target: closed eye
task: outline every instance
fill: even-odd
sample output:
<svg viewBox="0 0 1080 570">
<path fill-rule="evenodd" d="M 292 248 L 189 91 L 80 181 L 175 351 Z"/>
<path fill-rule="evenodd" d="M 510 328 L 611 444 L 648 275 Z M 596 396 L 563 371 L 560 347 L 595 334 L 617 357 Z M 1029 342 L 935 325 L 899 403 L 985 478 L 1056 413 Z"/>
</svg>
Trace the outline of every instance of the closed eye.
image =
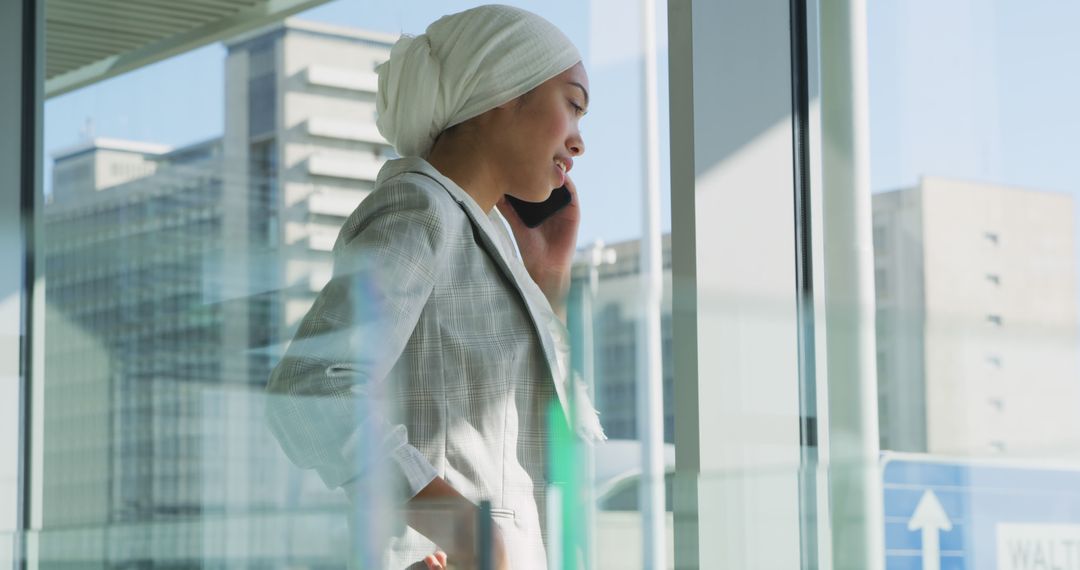
<svg viewBox="0 0 1080 570">
<path fill-rule="evenodd" d="M 582 107 L 572 100 L 569 100 L 569 102 L 574 109 L 577 114 L 583 116 L 587 114 L 583 107 Z"/>
</svg>

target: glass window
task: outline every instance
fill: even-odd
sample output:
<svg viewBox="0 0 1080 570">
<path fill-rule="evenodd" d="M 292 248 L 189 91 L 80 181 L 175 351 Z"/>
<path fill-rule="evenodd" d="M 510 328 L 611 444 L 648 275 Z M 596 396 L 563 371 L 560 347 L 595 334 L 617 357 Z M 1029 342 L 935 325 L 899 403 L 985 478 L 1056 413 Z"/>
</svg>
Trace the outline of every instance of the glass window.
<svg viewBox="0 0 1080 570">
<path fill-rule="evenodd" d="M 315 301 L 335 276 L 335 245 L 346 219 L 374 190 L 377 172 L 398 155 L 375 128 L 375 67 L 386 60 L 399 33 L 419 34 L 438 17 L 478 2 L 373 4 L 338 0 L 54 96 L 44 102 L 45 207 L 37 213 L 43 232 L 45 330 L 40 470 L 33 484 L 40 490 L 40 564 L 118 568 L 148 567 L 345 568 L 363 546 L 363 525 L 392 526 L 377 517 L 362 518 L 342 487 L 291 461 L 269 428 L 267 382 Z M 569 389 L 593 402 L 609 439 L 594 448 L 560 443 L 550 426 L 552 471 L 568 468 L 563 488 L 549 488 L 548 528 L 553 552 L 632 568 L 641 565 L 641 525 L 639 499 L 641 450 L 637 383 L 642 373 L 640 328 L 643 169 L 636 163 L 648 144 L 660 150 L 662 286 L 659 342 L 662 454 L 667 477 L 659 547 L 672 559 L 671 473 L 674 469 L 671 258 L 667 164 L 666 7 L 661 4 L 654 25 L 660 36 L 656 52 L 643 47 L 641 11 L 606 2 L 511 2 L 548 18 L 578 45 L 590 77 L 589 114 L 581 123 L 588 150 L 573 167 L 582 216 L 568 302 Z M 645 140 L 642 108 L 642 54 L 659 61 L 659 139 Z M 45 55 L 59 65 L 66 55 L 56 48 Z M 462 492 L 481 499 L 483 490 L 464 486 Z M 530 524 L 530 512 L 509 513 Z"/>
<path fill-rule="evenodd" d="M 903 567 L 933 558 L 934 567 L 1023 567 L 1034 562 L 1027 553 L 1061 548 L 1080 527 L 1080 505 L 1073 497 L 1078 474 L 1074 464 L 1080 451 L 1080 386 L 1077 365 L 1077 192 L 1080 180 L 1071 164 L 1079 151 L 1073 100 L 1079 86 L 1070 72 L 1080 61 L 1070 22 L 1080 15 L 1076 3 L 918 2 L 868 2 L 871 171 L 875 259 L 889 264 L 891 295 L 878 297 L 877 351 L 889 370 L 879 370 L 887 568 Z M 922 519 L 916 507 L 939 513 L 934 523 Z"/>
</svg>

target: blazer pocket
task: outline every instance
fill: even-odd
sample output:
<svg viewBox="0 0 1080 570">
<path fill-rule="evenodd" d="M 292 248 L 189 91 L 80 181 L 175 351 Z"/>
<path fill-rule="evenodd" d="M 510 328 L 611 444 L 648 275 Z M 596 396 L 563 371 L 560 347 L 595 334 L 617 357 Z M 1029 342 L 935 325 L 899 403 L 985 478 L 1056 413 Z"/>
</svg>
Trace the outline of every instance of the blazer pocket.
<svg viewBox="0 0 1080 570">
<path fill-rule="evenodd" d="M 335 363 L 328 366 L 325 370 L 325 374 L 327 377 L 336 378 L 357 375 L 359 372 L 359 368 L 351 363 Z"/>
<path fill-rule="evenodd" d="M 513 509 L 501 508 L 491 508 L 491 514 L 493 519 L 508 519 L 512 520 L 516 518 L 516 514 Z"/>
</svg>

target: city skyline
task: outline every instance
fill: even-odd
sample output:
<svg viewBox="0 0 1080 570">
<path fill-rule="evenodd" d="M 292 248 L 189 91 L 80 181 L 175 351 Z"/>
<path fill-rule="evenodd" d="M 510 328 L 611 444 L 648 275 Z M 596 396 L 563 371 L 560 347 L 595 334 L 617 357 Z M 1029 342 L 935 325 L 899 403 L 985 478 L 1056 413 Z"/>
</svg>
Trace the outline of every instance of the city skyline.
<svg viewBox="0 0 1080 570">
<path fill-rule="evenodd" d="M 962 468 L 954 481 L 895 479 L 897 463 L 1014 464 L 1051 473 L 1080 454 L 1080 333 L 1080 217 L 1080 175 L 1073 168 L 1080 117 L 1068 112 L 1080 85 L 1069 71 L 1080 56 L 1071 28 L 1080 8 L 1038 0 L 1021 7 L 1005 0 L 866 4 L 866 34 L 810 14 L 808 46 L 830 51 L 840 39 L 866 59 L 865 95 L 829 82 L 821 102 L 812 79 L 808 141 L 790 123 L 792 67 L 784 40 L 792 31 L 780 5 L 724 5 L 724 19 L 692 19 L 673 2 L 671 15 L 697 36 L 680 50 L 675 96 L 695 100 L 692 116 L 667 106 L 667 84 L 661 86 L 662 227 L 661 392 L 644 403 L 661 403 L 665 443 L 678 439 L 684 486 L 668 486 L 667 566 L 713 540 L 740 567 L 797 565 L 794 560 L 836 564 L 856 553 L 895 559 L 957 561 L 975 534 L 1043 509 L 1047 524 L 1080 521 L 1067 486 L 1028 485 L 1041 501 L 1000 493 L 1000 480 Z M 29 420 L 11 433 L 28 480 L 0 480 L 4 489 L 25 490 L 33 551 L 39 567 L 343 567 L 349 540 L 364 534 L 346 526 L 345 490 L 292 463 L 266 429 L 266 380 L 301 319 L 333 274 L 341 224 L 372 189 L 382 162 L 396 156 L 374 128 L 375 68 L 400 31 L 418 33 L 438 15 L 475 5 L 461 0 L 338 0 L 138 69 L 44 101 L 44 201 L 31 209 L 39 239 L 21 242 L 42 280 L 12 301 L 34 300 Z M 623 0 L 557 1 L 523 5 L 552 20 L 578 43 L 591 74 L 593 106 L 583 125 L 588 153 L 573 172 L 582 194 L 582 225 L 566 314 L 571 364 L 596 387 L 592 401 L 614 446 L 599 446 L 580 506 L 597 504 L 595 545 L 635 556 L 643 539 L 636 493 L 643 453 L 636 436 L 642 361 L 639 356 L 641 135 L 639 21 Z M 678 195 L 677 246 L 672 256 L 668 159 L 668 135 L 670 113 L 697 160 L 677 175 L 695 195 Z M 917 495 L 935 493 L 953 526 L 919 542 Z M 793 211 L 789 165 L 800 148 L 808 149 L 808 202 Z M 987 482 L 1014 512 L 1004 519 L 968 498 Z M 845 157 L 834 153 L 839 116 L 859 133 Z M 855 496 L 842 462 L 857 459 L 863 480 Z M 605 557 L 600 567 L 637 567 L 638 558 Z M 341 366 L 332 363 L 316 377 L 336 383 Z M 663 85 L 668 56 L 663 36 L 657 56 Z M 668 476 L 674 475 L 674 444 L 663 451 Z M 824 17 L 837 7 L 810 2 Z M 860 319 L 846 326 L 853 299 Z M 776 36 L 758 35 L 757 20 Z"/>
<path fill-rule="evenodd" d="M 878 192 L 913 186 L 921 176 L 941 176 L 1076 194 L 1080 189 L 1080 174 L 1069 166 L 1079 149 L 1071 134 L 1080 129 L 1080 117 L 1057 114 L 1080 89 L 1080 80 L 1058 70 L 1058 63 L 1080 59 L 1080 46 L 1073 42 L 1068 22 L 1080 18 L 1080 6 L 1053 5 L 1076 16 L 1044 19 L 1016 4 L 965 0 L 947 5 L 922 0 L 900 4 L 872 3 L 868 12 L 870 88 L 871 190 Z M 510 2 L 540 12 L 565 30 L 578 45 L 588 63 L 596 100 L 583 127 L 589 147 L 587 157 L 576 165 L 583 206 L 581 245 L 600 239 L 611 242 L 639 236 L 639 171 L 627 172 L 625 150 L 639 144 L 638 123 L 640 101 L 625 86 L 638 84 L 640 62 L 632 48 L 639 24 L 633 10 L 610 10 L 615 0 L 592 0 L 587 11 L 574 1 L 562 0 L 552 3 Z M 182 146 L 221 135 L 224 48 L 218 42 L 45 102 L 45 154 L 78 143 L 89 118 L 98 136 Z M 378 1 L 361 7 L 352 0 L 338 0 L 300 14 L 299 18 L 352 25 L 389 33 L 418 33 L 441 14 L 476 4 L 459 0 L 435 5 L 417 0 L 398 2 Z M 666 135 L 666 26 L 662 6 L 657 21 L 660 72 L 663 223 L 666 230 L 670 225 Z M 623 213 L 618 216 L 591 215 L 614 207 Z M 613 172 L 620 176 L 618 185 L 602 183 Z M 50 192 L 49 169 L 46 163 L 44 189 Z M 178 112 L 162 116 L 159 105 Z M 603 26 L 594 15 L 604 14 Z"/>
<path fill-rule="evenodd" d="M 580 49 L 590 75 L 590 114 L 581 123 L 587 154 L 575 163 L 573 177 L 579 188 L 583 214 L 578 243 L 626 240 L 640 235 L 641 170 L 624 168 L 641 156 L 640 96 L 626 86 L 640 86 L 640 61 L 634 47 L 640 35 L 640 21 L 633 10 L 615 9 L 615 0 L 594 0 L 585 11 L 573 0 L 561 0 L 552 3 L 508 2 L 536 12 L 558 25 Z M 224 47 L 218 42 L 144 68 L 47 101 L 45 116 L 45 154 L 78 143 L 89 118 L 96 136 L 138 141 L 145 140 L 176 147 L 221 136 L 224 87 Z M 338 0 L 296 15 L 296 19 L 385 33 L 422 33 L 425 26 L 444 14 L 474 6 L 474 2 L 456 1 L 435 4 L 422 2 L 378 3 L 375 10 L 362 9 L 354 0 Z M 657 20 L 660 109 L 666 109 L 666 17 L 660 9 Z M 662 230 L 670 230 L 670 197 L 667 158 L 662 158 L 661 173 Z M 667 157 L 667 112 L 660 112 L 661 156 Z M 599 11 L 605 14 L 604 26 L 591 16 Z M 46 167 L 45 192 L 49 192 L 50 175 Z M 158 108 L 176 109 L 174 113 L 160 114 Z M 606 24 L 614 17 L 615 29 Z"/>
</svg>

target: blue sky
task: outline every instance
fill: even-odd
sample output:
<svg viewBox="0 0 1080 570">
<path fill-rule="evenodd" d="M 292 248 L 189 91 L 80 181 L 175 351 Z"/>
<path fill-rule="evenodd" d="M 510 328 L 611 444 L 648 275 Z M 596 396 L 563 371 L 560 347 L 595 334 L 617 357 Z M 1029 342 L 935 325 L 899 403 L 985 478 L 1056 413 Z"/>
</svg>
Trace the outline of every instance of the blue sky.
<svg viewBox="0 0 1080 570">
<path fill-rule="evenodd" d="M 1072 109 L 1080 97 L 1080 82 L 1073 71 L 1080 68 L 1080 43 L 1073 39 L 1072 23 L 1080 20 L 1080 3 L 1051 0 L 1033 0 L 1022 3 L 999 0 L 907 0 L 903 2 L 875 1 L 869 3 L 872 189 L 878 191 L 913 185 L 925 173 L 1074 193 L 1080 186 L 1080 174 L 1070 166 L 1080 158 L 1080 115 Z M 592 106 L 582 125 L 588 150 L 573 172 L 581 193 L 584 218 L 580 238 L 581 245 L 598 238 L 610 242 L 638 236 L 640 226 L 641 156 L 639 19 L 624 0 L 513 2 L 548 17 L 576 42 L 586 60 L 592 84 Z M 224 50 L 218 43 L 47 101 L 45 117 L 45 153 L 79 142 L 86 121 L 91 118 L 95 135 L 181 145 L 220 135 L 223 126 Z M 473 6 L 474 2 L 458 0 L 337 0 L 300 16 L 309 19 L 392 32 L 418 33 L 440 15 Z M 659 88 L 661 100 L 663 227 L 670 228 L 666 130 L 667 80 Z M 661 78 L 666 78 L 666 27 L 661 9 L 659 28 Z"/>
<path fill-rule="evenodd" d="M 1074 242 L 1080 244 L 1080 171 L 1073 167 L 1080 159 L 1080 115 L 1075 110 L 1080 97 L 1080 42 L 1076 42 L 1075 23 L 1080 21 L 1080 3 L 1063 0 L 952 0 L 946 1 L 869 1 L 871 184 L 875 192 L 913 186 L 921 175 L 939 175 L 1070 194 L 1074 196 Z"/>
<path fill-rule="evenodd" d="M 1080 157 L 1080 115 L 1074 111 L 1080 96 L 1080 42 L 1076 42 L 1075 23 L 1080 20 L 1080 3 L 1057 0 L 951 0 L 947 2 L 907 0 L 869 2 L 870 96 L 872 155 L 872 188 L 880 190 L 912 185 L 924 173 L 1074 193 L 1080 186 L 1080 175 L 1072 166 Z"/>
<path fill-rule="evenodd" d="M 582 196 L 583 220 L 578 242 L 583 245 L 600 238 L 610 243 L 640 235 L 641 199 L 641 91 L 640 16 L 622 0 L 561 0 L 544 2 L 507 2 L 536 12 L 556 24 L 576 43 L 586 62 L 591 84 L 590 114 L 581 123 L 588 152 L 576 163 L 573 176 Z M 78 142 L 89 118 L 96 136 L 182 145 L 220 135 L 223 127 L 224 49 L 218 43 L 47 101 L 45 112 L 45 154 Z M 472 1 L 373 0 L 336 0 L 298 16 L 305 19 L 390 32 L 422 33 L 429 23 L 444 14 L 462 10 L 477 4 Z M 670 227 L 667 159 L 663 160 L 663 230 Z M 658 20 L 661 75 L 666 78 L 666 21 Z M 662 117 L 662 157 L 667 155 L 667 120 Z M 661 106 L 666 109 L 667 79 L 660 86 Z M 46 189 L 52 178 L 46 172 Z M 606 14 L 602 20 L 593 16 L 598 13 Z"/>
</svg>

